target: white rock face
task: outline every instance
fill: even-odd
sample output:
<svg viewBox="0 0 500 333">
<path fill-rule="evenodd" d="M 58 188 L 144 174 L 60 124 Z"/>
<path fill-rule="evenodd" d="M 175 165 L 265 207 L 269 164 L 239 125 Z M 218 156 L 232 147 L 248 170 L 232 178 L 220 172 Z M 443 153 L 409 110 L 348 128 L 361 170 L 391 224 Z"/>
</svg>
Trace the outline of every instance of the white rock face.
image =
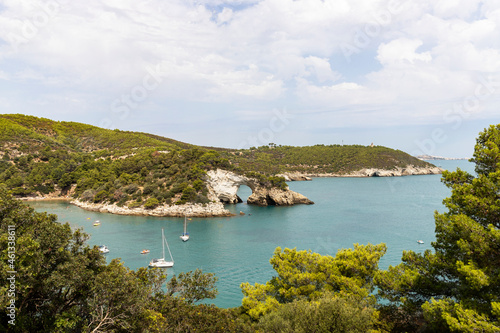
<svg viewBox="0 0 500 333">
<path fill-rule="evenodd" d="M 236 203 L 240 202 L 237 192 L 240 185 L 245 185 L 251 188 L 253 193 L 256 187 L 255 180 L 250 179 L 244 176 L 238 175 L 232 172 L 224 170 L 219 169 L 215 170 L 211 170 L 207 172 L 207 182 L 209 189 L 209 193 L 211 189 L 218 199 L 219 200 L 228 203 Z"/>
<path fill-rule="evenodd" d="M 412 175 L 418 175 L 441 174 L 443 169 L 436 167 L 417 167 L 410 165 L 404 168 L 398 168 L 390 170 L 376 169 L 363 169 L 359 171 L 351 173 L 351 174 L 347 176 L 355 177 L 392 177 Z"/>
<path fill-rule="evenodd" d="M 138 215 L 161 216 L 182 217 L 186 216 L 191 217 L 207 217 L 228 216 L 232 216 L 234 215 L 224 208 L 224 205 L 220 202 L 204 204 L 165 205 L 152 209 L 146 209 L 142 207 L 136 208 L 120 207 L 114 204 L 107 204 L 83 202 L 78 200 L 71 201 L 71 203 L 84 209 L 92 211 L 122 215 Z"/>
<path fill-rule="evenodd" d="M 363 169 L 346 174 L 332 173 L 313 173 L 301 174 L 302 178 L 307 178 L 304 180 L 309 180 L 308 176 L 309 177 L 393 177 L 413 175 L 423 175 L 442 174 L 443 169 L 434 166 L 432 167 L 416 167 L 412 165 L 409 165 L 403 168 L 399 167 L 391 170 L 377 169 Z M 287 177 L 291 180 L 301 180 L 299 176 L 293 177 Z"/>
<path fill-rule="evenodd" d="M 241 199 L 236 195 L 240 185 L 245 185 L 251 188 L 253 194 L 248 198 L 247 203 L 261 206 L 276 205 L 314 204 L 313 202 L 304 196 L 288 189 L 268 188 L 262 187 L 256 179 L 238 175 L 232 172 L 218 169 L 207 172 L 207 179 L 208 187 L 212 189 L 216 195 L 221 201 L 229 203 L 238 203 Z"/>
<path fill-rule="evenodd" d="M 224 170 L 218 169 L 207 172 L 208 199 L 213 202 L 205 204 L 163 205 L 153 209 L 120 207 L 115 204 L 92 203 L 75 200 L 71 203 L 88 210 L 123 215 L 141 215 L 181 217 L 185 216 L 198 217 L 234 216 L 234 214 L 225 209 L 223 203 L 237 203 L 241 199 L 236 195 L 240 185 L 245 185 L 251 188 L 252 194 L 248 199 L 248 203 L 262 206 L 275 205 L 314 204 L 306 197 L 288 189 L 268 188 L 262 187 L 256 179 L 250 178 Z M 436 167 L 416 167 L 411 165 L 404 168 L 399 168 L 391 170 L 375 169 L 364 169 L 348 174 L 336 174 L 332 173 L 316 174 L 301 174 L 297 172 L 281 174 L 288 180 L 310 180 L 310 177 L 387 177 L 413 175 L 442 174 L 443 169 Z"/>
<path fill-rule="evenodd" d="M 251 188 L 253 193 L 248 200 L 249 203 L 265 206 L 270 204 L 277 205 L 312 204 L 312 202 L 304 196 L 300 194 L 287 189 L 283 190 L 274 188 L 268 189 L 261 187 L 256 179 L 250 178 L 236 174 L 232 172 L 218 169 L 207 172 L 207 177 L 208 199 L 213 202 L 205 204 L 163 205 L 153 209 L 120 207 L 115 204 L 92 203 L 76 200 L 70 202 L 86 210 L 123 215 L 141 215 L 182 217 L 186 216 L 191 217 L 202 217 L 235 216 L 224 207 L 224 203 L 238 203 L 240 200 L 237 194 L 240 185 L 245 185 Z"/>
</svg>

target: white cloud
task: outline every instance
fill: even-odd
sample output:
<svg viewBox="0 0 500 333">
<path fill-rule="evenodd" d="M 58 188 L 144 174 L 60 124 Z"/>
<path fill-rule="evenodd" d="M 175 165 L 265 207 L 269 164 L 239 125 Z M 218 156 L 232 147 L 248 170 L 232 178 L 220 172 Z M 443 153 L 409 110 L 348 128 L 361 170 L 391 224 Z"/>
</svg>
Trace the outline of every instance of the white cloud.
<svg viewBox="0 0 500 333">
<path fill-rule="evenodd" d="M 368 126 L 376 119 L 392 119 L 402 124 L 412 121 L 431 122 L 441 118 L 444 109 L 474 93 L 479 77 L 500 72 L 500 2 L 493 0 L 409 0 L 400 2 L 391 0 L 233 0 L 180 0 L 139 2 L 130 0 L 91 0 L 84 2 L 30 0 L 26 1 L 0 0 L 3 8 L 0 21 L 0 79 L 16 83 L 9 105 L 22 105 L 25 91 L 38 96 L 33 98 L 62 113 L 74 101 L 50 97 L 58 88 L 69 96 L 86 96 L 81 110 L 108 112 L 113 101 L 142 83 L 149 69 L 161 64 L 163 81 L 140 106 L 142 112 L 159 112 L 164 104 L 173 101 L 178 104 L 206 103 L 206 112 L 217 114 L 221 108 L 241 111 L 241 105 L 260 117 L 280 103 L 314 112 L 321 111 L 341 112 L 345 123 L 365 122 Z M 496 93 L 483 100 L 474 117 L 490 116 Z M 356 50 L 348 63 L 340 45 L 352 45 Z M 360 111 L 366 116 L 358 117 Z"/>
<path fill-rule="evenodd" d="M 408 62 L 413 65 L 416 61 L 421 62 L 430 62 L 432 58 L 429 52 L 416 53 L 416 49 L 421 46 L 422 46 L 423 42 L 419 40 L 412 40 L 404 38 L 399 38 L 401 39 L 394 40 L 386 44 L 381 44 L 378 49 L 378 53 L 377 58 L 383 65 L 388 66 L 398 65 L 404 62 Z"/>
<path fill-rule="evenodd" d="M 467 19 L 474 15 L 479 5 L 483 1 L 477 0 L 442 0 L 434 2 L 434 15 L 445 18 L 456 18 Z"/>
<path fill-rule="evenodd" d="M 231 19 L 233 15 L 233 11 L 231 9 L 227 8 L 223 8 L 223 9 L 217 16 L 217 20 L 218 24 L 222 24 L 227 22 Z"/>
</svg>

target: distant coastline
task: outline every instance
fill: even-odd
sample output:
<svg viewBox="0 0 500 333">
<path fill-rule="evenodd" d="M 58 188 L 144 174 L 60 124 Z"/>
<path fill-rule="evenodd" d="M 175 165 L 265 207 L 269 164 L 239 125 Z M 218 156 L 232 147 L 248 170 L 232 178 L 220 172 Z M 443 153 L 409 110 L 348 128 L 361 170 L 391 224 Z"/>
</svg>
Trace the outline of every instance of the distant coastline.
<svg viewBox="0 0 500 333">
<path fill-rule="evenodd" d="M 287 172 L 277 175 L 285 178 L 286 181 L 309 181 L 313 178 L 320 177 L 363 178 L 364 177 L 395 177 L 417 175 L 428 175 L 441 174 L 443 170 L 442 168 L 436 166 L 420 167 L 410 165 L 404 168 L 399 167 L 392 169 L 365 168 L 353 172 L 345 173 L 315 173 Z"/>
<path fill-rule="evenodd" d="M 419 155 L 415 157 L 421 160 L 460 160 L 469 160 L 469 158 L 465 158 L 445 157 L 440 156 L 424 155 Z"/>
</svg>

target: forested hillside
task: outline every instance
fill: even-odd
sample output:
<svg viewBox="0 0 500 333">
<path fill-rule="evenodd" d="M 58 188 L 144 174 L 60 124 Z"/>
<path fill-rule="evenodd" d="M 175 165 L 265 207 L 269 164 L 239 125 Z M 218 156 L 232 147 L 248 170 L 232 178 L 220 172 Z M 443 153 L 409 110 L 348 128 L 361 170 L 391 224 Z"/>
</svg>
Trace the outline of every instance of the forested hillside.
<svg viewBox="0 0 500 333">
<path fill-rule="evenodd" d="M 161 204 L 208 203 L 206 180 L 206 171 L 219 168 L 256 178 L 262 186 L 286 188 L 285 179 L 274 175 L 288 171 L 297 171 L 313 173 L 347 173 L 364 168 L 391 169 L 408 165 L 421 166 L 431 165 L 403 152 L 384 147 L 321 145 L 305 147 L 277 146 L 273 144 L 244 150 L 204 147 L 192 145 L 152 134 L 104 129 L 89 125 L 72 122 L 60 122 L 24 115 L 0 115 L 0 183 L 4 183 L 17 196 L 70 195 L 83 201 L 98 203 L 115 203 L 119 206 L 153 208 Z"/>
<path fill-rule="evenodd" d="M 452 192 L 443 202 L 448 211 L 435 213 L 436 239 L 425 252 L 403 251 L 400 265 L 379 269 L 379 262 L 386 251 L 386 244 L 354 244 L 353 249 L 339 249 L 335 256 L 323 255 L 303 250 L 277 248 L 269 261 L 276 273 L 269 281 L 252 285 L 242 281 L 243 300 L 239 308 L 223 309 L 197 302 L 216 297 L 216 275 L 199 271 L 180 273 L 168 281 L 162 270 L 141 268 L 132 271 L 116 258 L 107 263 L 97 247 L 91 248 L 87 245 L 88 236 L 79 229 L 75 230 L 68 223 L 58 224 L 56 216 L 37 212 L 13 197 L 4 184 L 0 184 L 0 278 L 4 282 L 0 296 L 0 330 L 15 332 L 237 332 L 402 332 L 500 332 L 500 199 L 500 124 L 488 128 L 478 136 L 472 161 L 475 165 L 475 175 L 459 169 L 443 173 L 442 181 Z M 77 183 L 92 176 L 103 186 L 115 186 L 107 178 L 120 182 L 124 172 L 116 177 L 122 170 L 113 167 L 136 168 L 139 173 L 129 174 L 134 184 L 155 176 L 141 174 L 141 170 L 150 166 L 166 171 L 164 163 L 173 159 L 190 170 L 203 166 L 231 167 L 230 163 L 216 153 L 199 148 L 176 150 L 174 154 L 154 152 L 148 147 L 139 154 L 122 159 L 98 158 L 94 155 L 49 148 L 4 159 L 2 177 L 9 173 L 8 183 L 17 176 L 23 182 L 30 169 L 48 165 L 57 169 L 57 161 L 62 162 L 77 175 L 82 174 Z M 149 156 L 153 164 L 134 166 Z M 176 174 L 190 178 L 188 173 L 179 170 Z"/>
<path fill-rule="evenodd" d="M 320 145 L 300 147 L 286 146 L 279 146 L 271 145 L 237 151 L 229 151 L 228 159 L 245 170 L 267 170 L 275 174 L 287 171 L 297 171 L 307 173 L 334 173 L 345 174 L 365 168 L 390 169 L 410 165 L 424 167 L 433 166 L 429 163 L 418 159 L 400 151 L 381 146 L 341 145 Z"/>
</svg>

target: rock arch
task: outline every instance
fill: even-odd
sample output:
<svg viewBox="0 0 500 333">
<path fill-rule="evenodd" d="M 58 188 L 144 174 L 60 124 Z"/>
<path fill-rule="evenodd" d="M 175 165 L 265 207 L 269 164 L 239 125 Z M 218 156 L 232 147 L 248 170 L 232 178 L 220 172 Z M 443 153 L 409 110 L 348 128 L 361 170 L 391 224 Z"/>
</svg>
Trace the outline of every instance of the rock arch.
<svg viewBox="0 0 500 333">
<path fill-rule="evenodd" d="M 284 190 L 276 188 L 266 188 L 260 185 L 256 179 L 236 174 L 230 171 L 218 169 L 208 171 L 206 179 L 209 191 L 209 199 L 223 202 L 224 203 L 236 203 L 241 202 L 237 194 L 238 190 L 241 185 L 246 185 L 251 189 L 252 195 L 248 198 L 247 203 L 263 206 L 274 205 L 314 204 L 313 202 L 304 196 L 288 189 Z"/>
<path fill-rule="evenodd" d="M 242 201 L 237 195 L 238 190 L 241 185 L 245 185 L 249 187 L 253 194 L 258 186 L 257 182 L 253 179 L 224 170 L 218 169 L 216 170 L 211 170 L 207 172 L 207 183 L 209 186 L 209 190 L 212 190 L 214 195 L 216 196 L 219 201 L 226 203 L 237 203 Z"/>
</svg>

